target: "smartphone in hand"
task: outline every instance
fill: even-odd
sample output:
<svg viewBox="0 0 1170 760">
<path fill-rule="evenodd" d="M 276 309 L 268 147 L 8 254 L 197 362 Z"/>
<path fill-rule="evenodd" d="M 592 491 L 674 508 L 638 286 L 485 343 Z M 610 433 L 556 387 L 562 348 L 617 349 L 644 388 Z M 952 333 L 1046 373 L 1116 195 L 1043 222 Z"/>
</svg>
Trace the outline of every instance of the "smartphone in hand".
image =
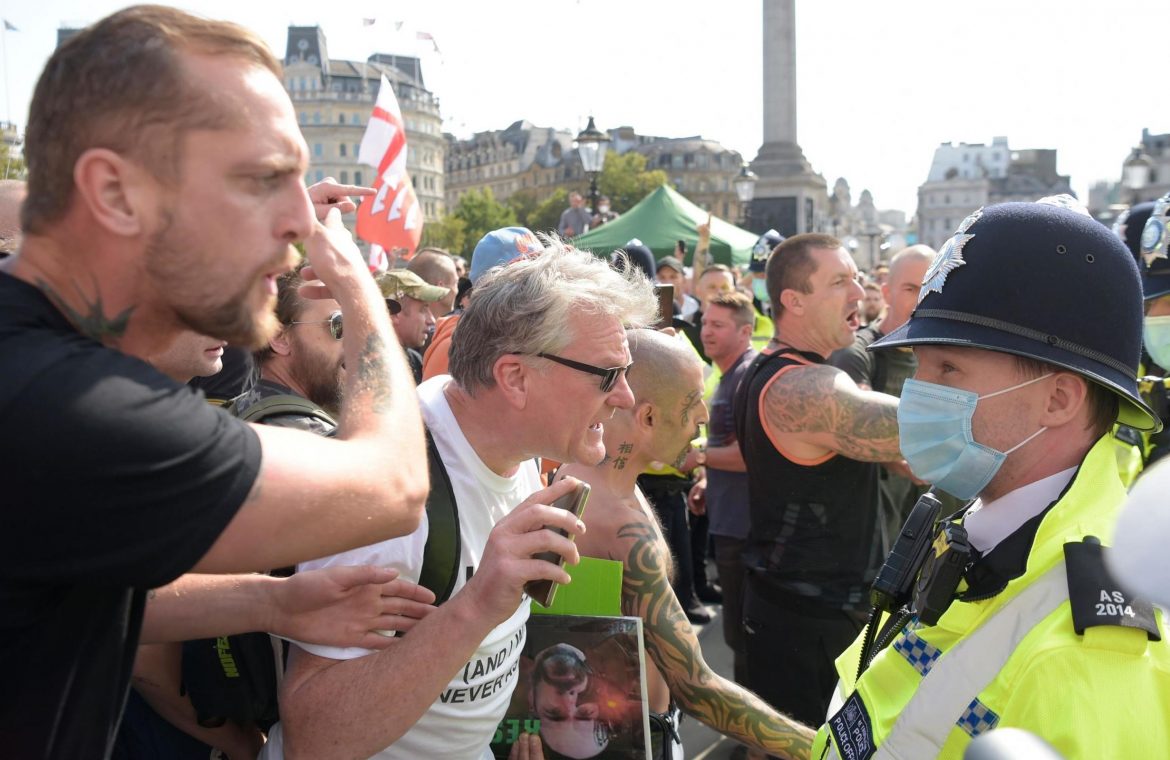
<svg viewBox="0 0 1170 760">
<path fill-rule="evenodd" d="M 674 285 L 668 284 L 656 284 L 654 287 L 655 295 L 658 301 L 659 317 L 658 321 L 654 324 L 654 329 L 663 329 L 672 325 L 674 293 Z"/>
<path fill-rule="evenodd" d="M 555 500 L 551 506 L 570 511 L 579 519 L 583 512 L 590 493 L 590 486 L 586 483 L 580 481 L 575 489 Z M 550 580 L 535 580 L 524 584 L 525 591 L 531 598 L 547 608 L 552 605 L 558 585 Z M 543 552 L 533 556 L 534 558 L 543 559 L 562 567 L 564 563 L 564 557 L 555 552 Z M 567 532 L 560 529 L 554 529 L 561 535 L 568 536 Z"/>
</svg>

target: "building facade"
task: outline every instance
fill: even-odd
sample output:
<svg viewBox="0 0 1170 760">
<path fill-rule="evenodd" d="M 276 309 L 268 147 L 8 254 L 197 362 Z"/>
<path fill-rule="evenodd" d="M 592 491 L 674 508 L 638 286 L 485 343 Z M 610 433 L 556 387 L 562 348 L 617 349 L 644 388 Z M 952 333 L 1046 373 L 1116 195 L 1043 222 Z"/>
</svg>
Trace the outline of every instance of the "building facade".
<svg viewBox="0 0 1170 760">
<path fill-rule="evenodd" d="M 991 145 L 959 143 L 958 147 L 946 142 L 936 149 L 927 181 L 918 188 L 918 241 L 937 249 L 950 238 L 963 219 L 983 206 L 1012 201 L 1034 201 L 1047 196 L 1059 194 L 1073 195 L 1069 176 L 1057 173 L 1057 151 L 1052 149 L 1010 150 L 1007 137 L 995 137 Z"/>
<path fill-rule="evenodd" d="M 469 139 L 460 140 L 448 134 L 446 192 L 447 207 L 453 208 L 467 191 L 489 188 L 497 200 L 503 201 L 518 191 L 532 191 L 540 201 L 562 188 L 584 191 L 589 181 L 573 143 L 576 135 L 570 131 L 538 126 L 521 119 L 503 130 L 476 133 Z M 669 138 L 640 135 L 628 126 L 607 130 L 611 140 L 607 155 L 620 155 L 632 151 L 647 156 L 646 170 L 662 169 L 676 190 L 696 204 L 733 223 L 739 220 L 740 208 L 732 183 L 742 164 L 741 154 L 724 147 L 716 141 L 699 137 Z"/>
<path fill-rule="evenodd" d="M 357 162 L 360 144 L 377 97 L 383 74 L 394 89 L 402 114 L 407 140 L 407 169 L 414 186 L 420 208 L 426 220 L 437 220 L 445 211 L 445 158 L 447 143 L 442 133 L 442 123 L 438 98 L 425 88 L 420 59 L 413 57 L 378 53 L 361 62 L 333 59 L 328 56 L 325 36 L 322 28 L 290 26 L 284 63 L 284 84 L 293 102 L 301 129 L 310 150 L 310 167 L 305 179 L 308 185 L 330 175 L 343 184 L 373 185 L 376 169 Z"/>
</svg>

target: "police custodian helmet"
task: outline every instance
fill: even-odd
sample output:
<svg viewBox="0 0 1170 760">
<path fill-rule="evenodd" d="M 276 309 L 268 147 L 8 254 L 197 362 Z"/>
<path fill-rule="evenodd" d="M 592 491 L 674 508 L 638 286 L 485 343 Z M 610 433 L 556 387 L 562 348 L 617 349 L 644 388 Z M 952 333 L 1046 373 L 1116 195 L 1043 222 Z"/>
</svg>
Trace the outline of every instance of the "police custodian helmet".
<svg viewBox="0 0 1170 760">
<path fill-rule="evenodd" d="M 1135 260 L 1117 236 L 1074 206 L 1075 200 L 1062 196 L 1035 203 L 1007 203 L 980 209 L 965 219 L 940 251 L 924 278 L 917 307 L 908 323 L 873 344 L 872 348 L 938 344 L 980 348 L 1028 357 L 1071 370 L 1107 388 L 1121 398 L 1119 421 L 1142 431 L 1159 431 L 1161 422 L 1139 395 L 1136 378 L 1141 353 L 1143 306 L 1141 283 Z"/>
<path fill-rule="evenodd" d="M 1135 258 L 1141 276 L 1144 298 L 1148 301 L 1170 293 L 1170 259 L 1152 254 L 1143 256 L 1142 245 L 1143 233 L 1155 207 L 1155 201 L 1136 204 L 1121 213 L 1113 226 L 1113 230 L 1126 245 Z M 1158 233 L 1153 232 L 1151 238 Z"/>
</svg>

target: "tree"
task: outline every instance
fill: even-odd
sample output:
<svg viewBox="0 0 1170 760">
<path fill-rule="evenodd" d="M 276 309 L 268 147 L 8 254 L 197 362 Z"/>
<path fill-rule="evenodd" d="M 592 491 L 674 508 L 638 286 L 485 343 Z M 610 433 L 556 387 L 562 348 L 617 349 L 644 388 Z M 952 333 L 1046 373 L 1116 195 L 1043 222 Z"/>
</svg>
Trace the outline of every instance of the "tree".
<svg viewBox="0 0 1170 760">
<path fill-rule="evenodd" d="M 535 232 L 556 232 L 562 212 L 568 207 L 568 190 L 562 187 L 558 189 L 538 205 L 528 216 L 526 220 L 526 226 Z"/>
<path fill-rule="evenodd" d="M 496 200 L 490 188 L 476 190 L 471 190 L 462 196 L 451 216 L 462 221 L 464 228 L 464 238 L 462 246 L 458 248 L 447 246 L 448 251 L 462 250 L 465 255 L 469 255 L 478 241 L 490 231 L 504 227 L 517 226 L 517 219 L 514 211 Z"/>
<path fill-rule="evenodd" d="M 513 192 L 506 201 L 507 206 L 512 209 L 519 223 L 526 227 L 532 228 L 529 220 L 532 215 L 541 204 L 541 200 L 537 193 L 534 189 L 529 188 Z"/>
<path fill-rule="evenodd" d="M 421 238 L 420 247 L 434 247 L 457 253 L 463 251 L 466 241 L 466 223 L 460 218 L 451 213 L 447 213 L 439 220 L 426 223 Z"/>
<path fill-rule="evenodd" d="M 612 209 L 619 213 L 623 213 L 643 199 L 647 195 L 660 186 L 668 183 L 669 179 L 666 173 L 658 169 L 646 171 L 646 156 L 632 150 L 620 155 L 613 154 L 607 155 L 603 169 L 598 178 L 599 194 L 607 196 L 610 200 Z"/>
<path fill-rule="evenodd" d="M 23 156 L 15 151 L 14 147 L 5 142 L 0 142 L 0 179 L 26 180 L 27 176 L 27 171 Z"/>
</svg>

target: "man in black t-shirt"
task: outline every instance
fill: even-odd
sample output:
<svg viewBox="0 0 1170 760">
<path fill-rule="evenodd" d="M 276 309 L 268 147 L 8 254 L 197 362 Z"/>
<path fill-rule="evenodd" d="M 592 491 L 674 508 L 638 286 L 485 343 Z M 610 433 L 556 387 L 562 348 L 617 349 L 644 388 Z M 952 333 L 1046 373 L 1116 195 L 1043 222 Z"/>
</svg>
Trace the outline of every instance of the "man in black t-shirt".
<svg viewBox="0 0 1170 760">
<path fill-rule="evenodd" d="M 346 187 L 328 183 L 307 193 L 302 181 L 308 154 L 283 83 L 280 63 L 257 36 L 234 25 L 195 18 L 171 8 L 140 6 L 122 11 L 71 37 L 51 57 L 34 94 L 26 137 L 29 194 L 22 210 L 23 245 L 0 274 L 0 427 L 6 491 L 5 530 L 0 533 L 0 657 L 6 664 L 0 719 L 5 755 L 16 757 L 99 757 L 107 755 L 124 701 L 147 591 L 190 571 L 213 573 L 268 569 L 412 531 L 418 525 L 428 483 L 421 424 L 408 373 L 379 291 L 339 217 L 354 208 Z M 336 298 L 351 322 L 342 346 L 348 361 L 343 428 L 335 439 L 245 425 L 138 359 L 159 353 L 186 328 L 240 345 L 256 345 L 270 336 L 275 279 L 292 266 L 295 241 L 303 241 L 317 296 Z"/>
</svg>

